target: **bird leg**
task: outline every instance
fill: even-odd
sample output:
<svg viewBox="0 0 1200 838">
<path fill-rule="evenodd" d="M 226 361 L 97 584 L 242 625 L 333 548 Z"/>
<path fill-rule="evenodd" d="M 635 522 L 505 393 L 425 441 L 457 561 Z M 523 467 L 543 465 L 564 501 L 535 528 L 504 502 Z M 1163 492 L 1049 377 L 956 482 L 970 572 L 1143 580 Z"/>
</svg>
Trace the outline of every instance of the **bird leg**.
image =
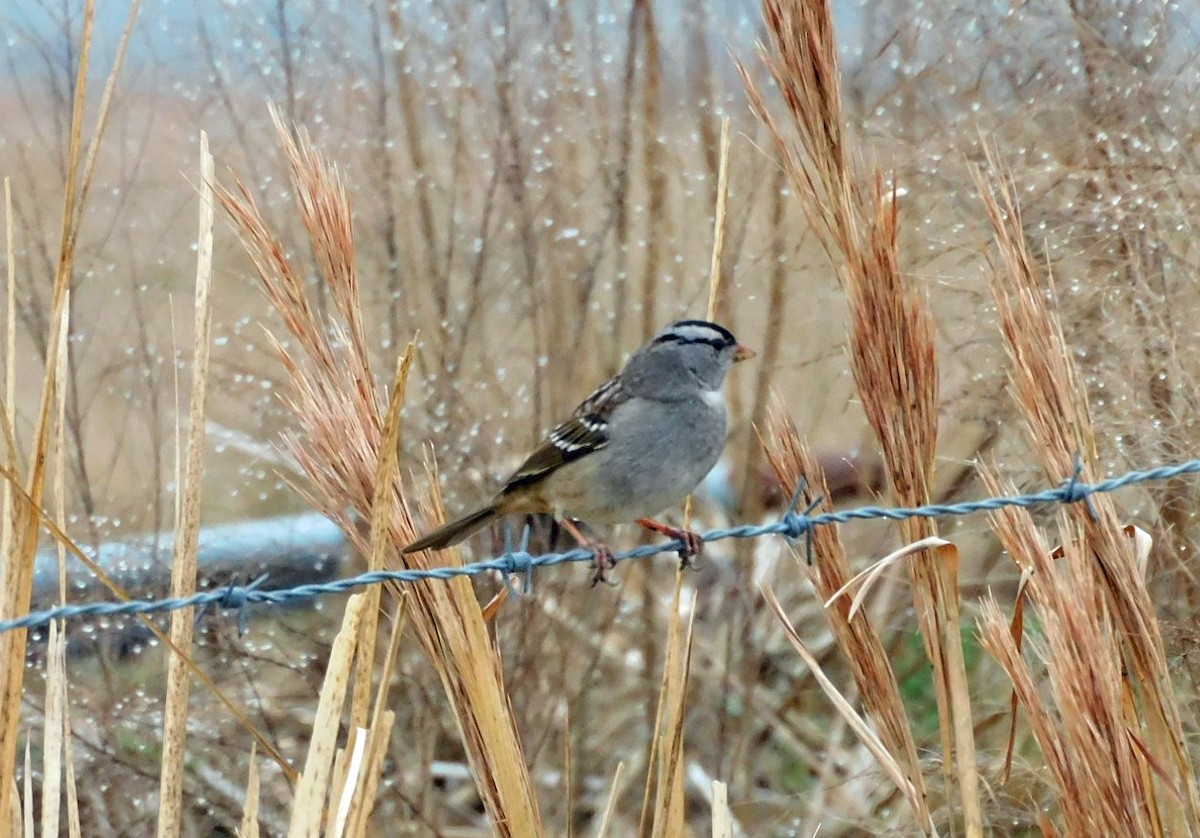
<svg viewBox="0 0 1200 838">
<path fill-rule="evenodd" d="M 593 587 L 599 582 L 615 587 L 618 583 L 607 576 L 607 572 L 616 566 L 612 550 L 605 544 L 594 539 L 587 537 L 580 529 L 576 521 L 565 517 L 560 522 L 563 528 L 574 537 L 581 547 L 594 552 L 593 563 L 595 570 L 591 583 Z"/>
<path fill-rule="evenodd" d="M 701 551 L 704 542 L 699 534 L 690 530 L 677 528 L 648 518 L 637 519 L 637 523 L 646 528 L 675 540 L 681 541 L 682 545 L 678 551 L 681 569 L 690 568 L 695 570 L 696 564 L 692 561 Z"/>
</svg>

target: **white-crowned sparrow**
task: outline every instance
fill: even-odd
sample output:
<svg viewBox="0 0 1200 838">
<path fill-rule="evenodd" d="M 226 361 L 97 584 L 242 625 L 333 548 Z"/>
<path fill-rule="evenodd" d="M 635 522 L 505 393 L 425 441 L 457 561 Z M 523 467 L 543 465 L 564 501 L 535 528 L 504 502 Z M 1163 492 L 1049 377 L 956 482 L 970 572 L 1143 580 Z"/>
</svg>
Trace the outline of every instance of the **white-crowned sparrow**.
<svg viewBox="0 0 1200 838">
<path fill-rule="evenodd" d="M 580 533 L 575 521 L 606 524 L 634 521 L 685 543 L 684 558 L 700 549 L 698 537 L 647 518 L 680 502 L 696 487 L 718 460 L 727 439 L 727 416 L 721 387 L 732 364 L 754 356 L 754 351 L 740 344 L 726 328 L 704 320 L 683 320 L 668 325 L 629 359 L 622 372 L 599 387 L 576 408 L 571 418 L 555 427 L 485 507 L 445 524 L 404 548 L 404 554 L 452 546 L 500 516 L 543 512 L 553 514 L 578 541 L 596 552 L 597 580 L 612 563 L 610 550 Z"/>
</svg>

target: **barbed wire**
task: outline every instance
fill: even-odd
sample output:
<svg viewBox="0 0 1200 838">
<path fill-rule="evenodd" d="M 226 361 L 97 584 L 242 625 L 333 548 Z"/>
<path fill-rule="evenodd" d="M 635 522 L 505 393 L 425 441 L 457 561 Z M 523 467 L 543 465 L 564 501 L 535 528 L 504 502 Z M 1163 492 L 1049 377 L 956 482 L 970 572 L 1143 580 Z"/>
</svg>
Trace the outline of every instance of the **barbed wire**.
<svg viewBox="0 0 1200 838">
<path fill-rule="evenodd" d="M 215 606 L 225 610 L 240 610 L 243 617 L 249 604 L 283 605 L 297 603 L 378 584 L 441 581 L 493 572 L 500 573 L 506 586 L 516 594 L 511 581 L 513 574 L 522 574 L 525 592 L 529 591 L 534 570 L 559 564 L 592 561 L 595 553 L 583 548 L 562 552 L 531 555 L 528 551 L 529 530 L 526 526 L 519 544 L 513 545 L 510 530 L 505 533 L 506 549 L 501 556 L 457 567 L 372 571 L 339 580 L 271 590 L 264 589 L 266 574 L 246 585 L 231 585 L 179 598 L 72 604 L 42 610 L 0 622 L 0 632 L 44 627 L 55 620 L 161 614 L 192 607 L 203 610 Z M 1092 496 L 1143 483 L 1160 482 L 1184 475 L 1200 473 L 1200 459 L 1133 472 L 1092 483 L 1081 481 L 1082 464 L 1077 457 L 1075 474 L 1059 486 L 1034 493 L 995 497 L 949 504 L 932 504 L 913 508 L 869 506 L 812 515 L 821 500 L 800 511 L 804 485 L 797 489 L 782 517 L 771 524 L 712 529 L 699 536 L 704 543 L 778 535 L 794 540 L 809 536 L 815 527 L 869 520 L 892 520 L 962 516 L 1009 507 L 1027 508 L 1050 504 L 1089 503 Z M 638 547 L 612 555 L 615 562 L 634 560 L 680 551 L 684 546 L 680 539 Z"/>
</svg>

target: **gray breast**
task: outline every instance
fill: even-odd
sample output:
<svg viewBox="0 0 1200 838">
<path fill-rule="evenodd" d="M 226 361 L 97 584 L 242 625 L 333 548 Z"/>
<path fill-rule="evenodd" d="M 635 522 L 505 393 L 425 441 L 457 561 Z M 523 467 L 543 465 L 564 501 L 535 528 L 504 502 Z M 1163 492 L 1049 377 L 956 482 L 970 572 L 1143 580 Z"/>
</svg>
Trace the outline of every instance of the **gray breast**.
<svg viewBox="0 0 1200 838">
<path fill-rule="evenodd" d="M 669 402 L 635 399 L 621 406 L 609 425 L 611 442 L 594 476 L 605 502 L 590 510 L 592 519 L 599 523 L 621 522 L 655 515 L 681 502 L 696 487 L 717 461 L 724 447 L 727 434 L 727 418 L 721 399 L 698 393 L 694 398 Z"/>
</svg>

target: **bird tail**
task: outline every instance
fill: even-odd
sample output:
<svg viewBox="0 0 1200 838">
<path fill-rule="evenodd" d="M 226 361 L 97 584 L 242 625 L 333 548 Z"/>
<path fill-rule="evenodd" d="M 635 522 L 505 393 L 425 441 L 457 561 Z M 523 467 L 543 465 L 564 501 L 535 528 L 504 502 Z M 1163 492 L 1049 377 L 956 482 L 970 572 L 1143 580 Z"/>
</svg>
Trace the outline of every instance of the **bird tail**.
<svg viewBox="0 0 1200 838">
<path fill-rule="evenodd" d="M 500 512 L 493 505 L 489 505 L 458 519 L 445 524 L 405 547 L 402 551 L 403 554 L 409 554 L 424 550 L 439 550 L 455 545 L 500 516 Z"/>
</svg>

